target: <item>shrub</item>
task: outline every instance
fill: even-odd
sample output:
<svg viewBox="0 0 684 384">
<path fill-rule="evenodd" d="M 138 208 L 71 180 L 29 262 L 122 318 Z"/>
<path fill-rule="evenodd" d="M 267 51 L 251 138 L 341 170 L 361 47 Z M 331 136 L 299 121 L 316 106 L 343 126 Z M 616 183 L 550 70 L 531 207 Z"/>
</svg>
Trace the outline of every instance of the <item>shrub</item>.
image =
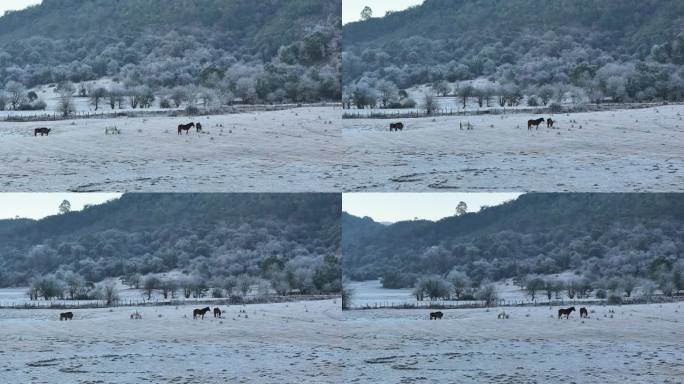
<svg viewBox="0 0 684 384">
<path fill-rule="evenodd" d="M 551 103 L 549 106 L 549 108 L 550 112 L 555 113 L 561 113 L 562 111 L 562 106 L 558 103 Z"/>
<path fill-rule="evenodd" d="M 532 95 L 534 96 L 530 96 L 527 101 L 527 105 L 531 107 L 538 107 L 540 104 L 537 96 Z"/>
<path fill-rule="evenodd" d="M 39 100 L 33 103 L 24 103 L 18 106 L 16 110 L 24 111 L 46 110 L 47 106 L 46 102 L 42 100 Z"/>
<path fill-rule="evenodd" d="M 222 289 L 218 288 L 213 288 L 211 292 L 211 297 L 214 298 L 220 298 L 224 297 Z"/>
<path fill-rule="evenodd" d="M 173 108 L 172 107 L 170 100 L 166 99 L 162 99 L 160 102 L 160 108 L 167 109 Z"/>
<path fill-rule="evenodd" d="M 199 108 L 195 106 L 187 106 L 185 110 L 186 114 L 190 116 L 198 115 L 199 113 Z"/>
<path fill-rule="evenodd" d="M 607 294 L 605 290 L 603 289 L 598 289 L 596 292 L 596 298 L 599 299 L 605 299 L 607 298 Z"/>
<path fill-rule="evenodd" d="M 617 305 L 622 304 L 622 297 L 618 295 L 612 294 L 608 297 L 607 302 L 607 304 L 612 305 Z"/>
</svg>

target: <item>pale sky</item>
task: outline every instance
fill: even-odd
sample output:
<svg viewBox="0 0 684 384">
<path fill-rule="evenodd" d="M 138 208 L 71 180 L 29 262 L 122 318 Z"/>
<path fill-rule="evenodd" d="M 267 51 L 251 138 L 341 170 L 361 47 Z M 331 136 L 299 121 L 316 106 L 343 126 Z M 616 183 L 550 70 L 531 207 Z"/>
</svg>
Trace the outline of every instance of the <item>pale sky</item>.
<svg viewBox="0 0 684 384">
<path fill-rule="evenodd" d="M 100 204 L 120 197 L 121 193 L 0 193 L 0 219 L 14 218 L 18 216 L 22 218 L 40 219 L 44 217 L 57 214 L 59 212 L 58 207 L 64 199 L 70 202 L 72 211 L 82 210 L 85 204 Z"/>
<path fill-rule="evenodd" d="M 495 206 L 507 201 L 514 200 L 522 194 L 519 193 L 345 193 L 343 197 L 343 210 L 353 215 L 362 217 L 367 216 L 378 222 L 394 222 L 410 220 L 416 218 L 436 221 L 442 218 L 454 215 L 456 207 L 460 201 L 464 201 L 468 207 L 468 212 L 478 212 L 482 206 Z"/>
<path fill-rule="evenodd" d="M 422 4 L 424 0 L 343 0 L 342 2 L 343 24 L 360 20 L 360 15 L 365 6 L 369 6 L 373 11 L 373 17 L 384 17 L 388 10 L 395 11 L 403 10 L 412 6 Z"/>
<path fill-rule="evenodd" d="M 43 1 L 41 0 L 0 0 L 0 16 L 4 15 L 5 11 L 10 10 L 20 10 L 32 5 L 39 4 Z"/>
</svg>

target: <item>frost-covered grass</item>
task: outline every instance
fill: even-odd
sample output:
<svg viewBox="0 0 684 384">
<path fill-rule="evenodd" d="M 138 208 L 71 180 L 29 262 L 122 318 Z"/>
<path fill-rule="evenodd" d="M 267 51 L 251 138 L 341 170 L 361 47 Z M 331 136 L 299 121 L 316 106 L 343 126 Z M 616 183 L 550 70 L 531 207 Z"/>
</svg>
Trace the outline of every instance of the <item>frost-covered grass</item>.
<svg viewBox="0 0 684 384">
<path fill-rule="evenodd" d="M 74 310 L 74 321 L 59 321 L 59 310 L 0 310 L 0 382 L 45 383 L 248 383 L 340 383 L 346 352 L 340 346 L 343 329 L 340 301 L 325 301 L 221 307 L 224 312 L 223 319 L 215 319 L 211 313 L 203 320 L 192 320 L 192 306 L 137 308 L 143 320 L 131 320 L 130 315 L 136 308 Z"/>
<path fill-rule="evenodd" d="M 369 119 L 344 120 L 342 139 L 344 150 L 342 185 L 346 191 L 423 191 L 427 190 L 490 191 L 588 191 L 595 192 L 638 191 L 683 191 L 684 179 L 684 106 L 674 105 L 655 108 L 555 115 L 556 129 L 548 129 L 544 125 L 537 130 L 527 131 L 527 120 L 538 117 L 524 114 L 406 119 L 404 132 L 389 132 L 389 120 Z M 459 130 L 459 123 L 469 123 L 474 126 L 474 130 Z"/>
<path fill-rule="evenodd" d="M 264 192 L 338 191 L 340 187 L 338 174 L 342 150 L 340 144 L 340 109 L 332 107 L 305 107 L 281 111 L 184 118 L 166 117 L 68 120 L 53 122 L 10 123 L 0 121 L 0 146 L 4 147 L 0 155 L 0 191 L 93 191 Z M 205 133 L 199 134 L 191 130 L 189 135 L 177 136 L 177 125 L 190 121 L 201 122 Z M 33 130 L 38 127 L 48 127 L 53 130 L 48 137 L 34 137 Z M 122 130 L 122 135 L 105 135 L 105 128 L 114 126 Z"/>
<path fill-rule="evenodd" d="M 578 312 L 573 312 L 568 320 L 557 318 L 558 307 L 540 306 L 536 307 L 444 310 L 444 320 L 428 321 L 429 310 L 378 310 L 345 312 L 345 340 L 355 347 L 344 370 L 344 382 L 433 383 L 561 383 L 680 383 L 684 374 L 684 349 L 681 316 L 684 306 L 678 303 L 625 306 L 588 306 L 589 318 L 580 320 Z M 510 316 L 507 320 L 496 319 L 502 309 Z"/>
</svg>

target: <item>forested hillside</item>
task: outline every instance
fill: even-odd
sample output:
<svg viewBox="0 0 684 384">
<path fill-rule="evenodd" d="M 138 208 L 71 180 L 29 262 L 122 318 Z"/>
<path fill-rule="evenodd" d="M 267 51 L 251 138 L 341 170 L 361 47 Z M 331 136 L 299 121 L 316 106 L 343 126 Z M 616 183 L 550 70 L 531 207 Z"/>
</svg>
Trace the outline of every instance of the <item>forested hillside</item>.
<svg viewBox="0 0 684 384">
<path fill-rule="evenodd" d="M 39 220 L 0 220 L 0 286 L 25 285 L 33 278 L 49 274 L 61 277 L 76 273 L 86 281 L 97 282 L 108 277 L 129 277 L 177 270 L 198 280 L 221 287 L 226 279 L 248 276 L 256 281 L 269 281 L 274 288 L 285 292 L 296 289 L 305 292 L 329 292 L 339 290 L 341 274 L 339 255 L 340 228 L 339 215 L 341 204 L 339 195 L 333 194 L 126 194 L 117 200 L 85 209 Z"/>
<path fill-rule="evenodd" d="M 684 290 L 684 257 L 684 194 L 526 194 L 514 201 L 480 211 L 437 221 L 409 221 L 386 226 L 346 214 L 342 218 L 343 269 L 347 277 L 356 280 L 383 278 L 387 287 L 411 287 L 419 277 L 435 275 L 445 277 L 454 271 L 464 274 L 477 285 L 484 281 L 492 281 L 536 274 L 543 275 L 572 271 L 594 283 L 615 278 L 646 278 L 657 282 L 665 289 L 675 287 Z"/>
<path fill-rule="evenodd" d="M 41 84 L 85 81 L 108 77 L 121 81 L 128 88 L 146 86 L 155 89 L 182 86 L 203 86 L 228 101 L 238 97 L 250 102 L 339 100 L 341 12 L 338 0 L 251 1 L 247 0 L 115 0 L 44 0 L 42 4 L 22 11 L 9 12 L 0 19 L 0 88 L 12 81 L 30 87 Z"/>
<path fill-rule="evenodd" d="M 401 90 L 417 84 L 436 84 L 435 93 L 441 93 L 444 85 L 439 83 L 485 78 L 495 81 L 501 88 L 477 90 L 498 94 L 504 92 L 538 96 L 549 93 L 573 92 L 578 97 L 594 102 L 608 97 L 616 101 L 645 100 L 681 100 L 684 95 L 684 2 L 676 0 L 544 0 L 426 0 L 423 5 L 385 16 L 345 25 L 343 32 L 343 47 L 344 83 L 350 96 L 357 88 L 378 98 L 389 86 L 378 81 L 387 81 Z M 445 93 L 459 93 L 458 89 L 445 89 Z"/>
</svg>

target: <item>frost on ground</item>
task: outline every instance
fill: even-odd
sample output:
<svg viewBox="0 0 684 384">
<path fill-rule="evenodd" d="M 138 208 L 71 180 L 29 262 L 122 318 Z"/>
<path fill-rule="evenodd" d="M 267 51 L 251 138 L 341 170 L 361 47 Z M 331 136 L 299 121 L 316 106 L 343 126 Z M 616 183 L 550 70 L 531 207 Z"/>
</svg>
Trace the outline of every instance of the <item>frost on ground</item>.
<svg viewBox="0 0 684 384">
<path fill-rule="evenodd" d="M 370 310 L 345 312 L 345 341 L 354 347 L 354 353 L 350 354 L 344 372 L 344 383 L 388 382 L 392 383 L 682 383 L 684 375 L 684 334 L 681 317 L 684 306 L 674 303 L 614 307 L 588 306 L 590 318 L 580 320 L 578 312 L 573 312 L 568 320 L 556 318 L 558 307 L 527 307 L 466 310 L 444 310 L 444 320 L 428 321 L 429 310 Z M 511 317 L 506 320 L 497 320 L 497 314 L 504 309 Z"/>
<path fill-rule="evenodd" d="M 344 152 L 342 178 L 345 191 L 422 191 L 426 190 L 495 191 L 584 191 L 595 192 L 638 191 L 682 191 L 684 184 L 684 105 L 631 110 L 565 114 L 553 115 L 557 129 L 547 129 L 544 123 L 538 130 L 527 131 L 527 120 L 538 116 L 523 114 L 491 115 L 403 119 L 404 132 L 389 132 L 390 120 L 364 119 L 344 120 L 342 138 Z M 474 130 L 459 130 L 459 123 L 469 123 L 474 126 Z"/>
<path fill-rule="evenodd" d="M 340 109 L 329 107 L 305 107 L 282 111 L 195 117 L 167 117 L 96 119 L 79 119 L 71 121 L 18 123 L 0 122 L 0 164 L 0 191 L 68 191 L 229 192 L 339 191 L 339 165 L 342 155 L 340 144 Z M 193 128 L 188 135 L 177 136 L 177 125 L 190 121 L 201 122 L 205 134 L 197 134 Z M 47 127 L 53 129 L 49 136 L 34 137 L 34 128 Z M 122 130 L 122 135 L 105 135 L 105 129 L 114 126 Z"/>
<path fill-rule="evenodd" d="M 345 352 L 340 346 L 342 317 L 339 301 L 326 301 L 222 307 L 224 319 L 215 319 L 210 311 L 204 320 L 192 320 L 192 306 L 170 307 L 147 307 L 137 309 L 143 316 L 142 320 L 131 320 L 130 316 L 136 309 L 120 307 L 115 309 L 73 310 L 74 321 L 58 321 L 59 310 L 0 310 L 0 382 L 47 383 L 340 383 Z M 239 312 L 245 308 L 248 318 Z"/>
</svg>

